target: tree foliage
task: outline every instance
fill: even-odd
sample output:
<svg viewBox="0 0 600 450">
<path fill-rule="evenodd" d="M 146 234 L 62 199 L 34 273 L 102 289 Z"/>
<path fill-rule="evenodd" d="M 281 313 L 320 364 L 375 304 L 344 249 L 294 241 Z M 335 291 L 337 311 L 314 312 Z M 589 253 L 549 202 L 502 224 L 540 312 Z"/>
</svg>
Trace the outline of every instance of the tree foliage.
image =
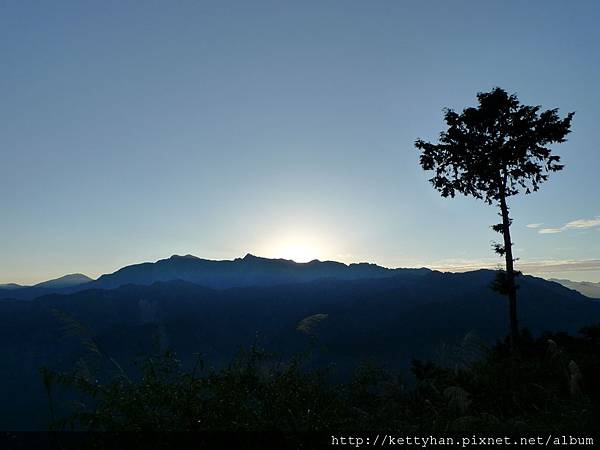
<svg viewBox="0 0 600 450">
<path fill-rule="evenodd" d="M 570 129 L 574 112 L 569 113 L 565 118 L 560 118 L 557 109 L 542 111 L 540 106 L 522 105 L 514 94 L 510 95 L 501 88 L 495 88 L 490 92 L 477 94 L 478 106 L 466 108 L 460 114 L 451 109 L 445 109 L 444 118 L 448 128 L 440 134 L 439 143 L 435 144 L 418 139 L 414 145 L 421 151 L 420 163 L 424 170 L 435 171 L 430 181 L 443 197 L 453 197 L 458 193 L 484 200 L 489 204 L 498 202 L 502 196 L 509 197 L 523 191 L 528 194 L 539 189 L 539 185 L 547 180 L 549 173 L 562 170 L 559 156 L 553 155 L 549 145 L 563 142 Z"/>
</svg>

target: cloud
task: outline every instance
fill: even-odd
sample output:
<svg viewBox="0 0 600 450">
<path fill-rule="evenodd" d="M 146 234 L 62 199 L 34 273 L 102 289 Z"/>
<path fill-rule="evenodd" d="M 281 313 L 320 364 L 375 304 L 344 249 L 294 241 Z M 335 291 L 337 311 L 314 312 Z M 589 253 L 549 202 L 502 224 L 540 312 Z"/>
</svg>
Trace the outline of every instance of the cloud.
<svg viewBox="0 0 600 450">
<path fill-rule="evenodd" d="M 484 259 L 471 260 L 465 259 L 447 259 L 435 262 L 430 265 L 425 264 L 425 266 L 435 270 L 446 271 L 453 271 L 460 272 L 480 269 L 485 268 L 496 269 L 502 267 L 503 261 L 497 258 L 486 258 Z"/>
<path fill-rule="evenodd" d="M 553 234 L 560 233 L 564 230 L 561 228 L 543 228 L 538 231 L 539 234 Z"/>
<path fill-rule="evenodd" d="M 591 259 L 589 260 L 550 260 L 517 262 L 516 265 L 518 269 L 525 272 L 542 273 L 560 272 L 581 271 L 600 271 L 600 259 Z"/>
<path fill-rule="evenodd" d="M 544 224 L 542 223 L 534 223 L 530 224 L 527 224 L 526 227 L 528 228 L 535 229 L 540 227 Z"/>
<path fill-rule="evenodd" d="M 569 222 L 563 228 L 570 229 L 579 229 L 590 228 L 600 226 L 600 216 L 596 216 L 595 218 L 591 219 L 581 219 Z"/>
<path fill-rule="evenodd" d="M 600 259 L 591 259 L 587 260 L 541 260 L 517 261 L 515 265 L 517 270 L 520 270 L 526 273 L 544 273 L 565 272 L 588 271 L 600 271 Z M 482 259 L 478 260 L 445 260 L 428 266 L 434 270 L 460 272 L 482 269 L 496 269 L 503 268 L 504 261 L 497 259 Z"/>
<path fill-rule="evenodd" d="M 556 228 L 542 228 L 538 230 L 538 234 L 554 234 L 563 232 L 569 230 L 579 230 L 597 227 L 600 227 L 600 215 L 590 219 L 579 219 L 571 221 L 560 227 Z M 531 224 L 526 226 L 529 228 L 537 228 L 539 227 L 534 225 L 542 225 L 540 224 Z"/>
</svg>

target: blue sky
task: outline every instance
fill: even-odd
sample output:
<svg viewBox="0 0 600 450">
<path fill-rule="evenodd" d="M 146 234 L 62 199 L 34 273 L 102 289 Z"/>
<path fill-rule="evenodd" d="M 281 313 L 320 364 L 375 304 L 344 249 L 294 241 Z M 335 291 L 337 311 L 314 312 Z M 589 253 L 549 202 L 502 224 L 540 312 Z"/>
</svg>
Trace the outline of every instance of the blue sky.
<svg viewBox="0 0 600 450">
<path fill-rule="evenodd" d="M 7 1 L 0 3 L 0 172 L 0 282 L 30 283 L 76 271 L 96 276 L 128 264 L 188 253 L 208 258 L 229 259 L 250 252 L 258 255 L 374 262 L 388 266 L 425 266 L 456 270 L 502 263 L 491 252 L 491 241 L 498 239 L 488 226 L 497 221 L 496 210 L 472 199 L 441 199 L 428 183 L 413 145 L 415 138 L 434 139 L 443 128 L 441 109 L 447 106 L 459 109 L 474 104 L 475 93 L 499 86 L 518 94 L 522 102 L 576 113 L 569 141 L 555 148 L 567 165 L 534 195 L 513 200 L 515 250 L 526 273 L 600 282 L 600 188 L 597 180 L 600 162 L 597 134 L 600 112 L 599 3 L 553 1 L 507 2 L 347 1 L 162 2 L 108 1 L 39 2 Z"/>
</svg>

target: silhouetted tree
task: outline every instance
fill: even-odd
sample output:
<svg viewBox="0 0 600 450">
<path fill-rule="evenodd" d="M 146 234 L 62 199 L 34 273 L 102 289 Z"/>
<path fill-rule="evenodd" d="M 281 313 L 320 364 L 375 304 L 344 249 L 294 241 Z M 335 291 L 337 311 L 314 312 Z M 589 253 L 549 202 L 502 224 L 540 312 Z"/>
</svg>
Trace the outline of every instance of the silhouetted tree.
<svg viewBox="0 0 600 450">
<path fill-rule="evenodd" d="M 435 144 L 418 139 L 414 144 L 421 152 L 420 163 L 424 170 L 433 171 L 435 175 L 429 180 L 443 197 L 454 197 L 456 193 L 474 197 L 499 207 L 502 222 L 491 227 L 503 236 L 503 243 L 494 245 L 495 252 L 505 257 L 506 271 L 500 274 L 499 283 L 502 292 L 508 296 L 511 340 L 514 349 L 519 335 L 517 313 L 514 261 L 510 231 L 511 220 L 507 198 L 522 192 L 528 194 L 539 189 L 539 185 L 548 179 L 549 173 L 563 170 L 563 165 L 559 164 L 560 157 L 552 154 L 547 145 L 564 142 L 570 128 L 574 112 L 561 119 L 556 108 L 540 112 L 541 107 L 522 105 L 515 95 L 509 95 L 502 88 L 496 88 L 489 92 L 477 94 L 478 106 L 466 108 L 460 114 L 449 108 L 444 110 L 444 119 L 448 128 L 440 134 L 439 142 Z"/>
</svg>

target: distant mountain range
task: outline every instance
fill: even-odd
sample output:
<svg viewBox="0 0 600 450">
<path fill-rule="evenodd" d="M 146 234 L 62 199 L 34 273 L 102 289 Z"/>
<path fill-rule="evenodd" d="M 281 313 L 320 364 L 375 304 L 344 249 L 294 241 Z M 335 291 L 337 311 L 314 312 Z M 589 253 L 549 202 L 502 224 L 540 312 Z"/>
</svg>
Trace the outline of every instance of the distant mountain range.
<svg viewBox="0 0 600 450">
<path fill-rule="evenodd" d="M 339 262 L 314 260 L 307 263 L 297 263 L 291 260 L 262 258 L 248 253 L 245 257 L 232 260 L 208 260 L 189 255 L 182 256 L 176 255 L 154 262 L 148 262 L 126 266 L 113 273 L 102 275 L 96 281 L 82 273 L 71 274 L 31 286 L 24 286 L 14 283 L 0 284 L 0 299 L 5 298 L 30 300 L 40 296 L 55 293 L 69 294 L 89 289 L 113 289 L 127 284 L 148 285 L 158 282 L 180 280 L 216 289 L 250 286 L 268 286 L 280 284 L 308 282 L 328 278 L 346 280 L 372 278 L 384 278 L 403 273 L 427 274 L 430 270 L 426 268 L 412 269 L 391 269 L 368 263 L 360 263 L 347 265 Z M 600 298 L 600 283 L 586 282 L 578 282 L 562 279 L 548 279 L 592 298 Z"/>
<path fill-rule="evenodd" d="M 19 289 L 24 287 L 24 286 L 14 283 L 7 283 L 5 284 L 0 284 L 0 290 L 2 289 L 6 290 Z"/>
<path fill-rule="evenodd" d="M 90 354 L 88 343 L 92 338 L 100 352 L 129 371 L 136 357 L 167 348 L 173 349 L 185 364 L 191 364 L 197 353 L 201 354 L 207 366 L 218 367 L 229 362 L 238 350 L 256 343 L 284 358 L 310 350 L 307 365 L 329 366 L 342 375 L 366 360 L 395 369 L 405 369 L 412 358 L 438 358 L 470 332 L 487 344 L 504 337 L 508 326 L 506 299 L 489 289 L 496 272 L 485 270 L 462 273 L 443 273 L 426 269 L 388 269 L 371 264 L 346 264 L 315 261 L 303 264 L 248 256 L 230 261 L 211 261 L 189 256 L 175 256 L 161 261 L 128 266 L 112 274 L 76 286 L 6 289 L 4 294 L 14 298 L 0 301 L 0 353 L 4 356 L 0 371 L 0 430 L 43 427 L 47 420 L 44 391 L 38 371 L 41 365 L 66 370 L 76 367 L 92 370 L 99 354 Z M 574 332 L 583 326 L 600 322 L 600 301 L 590 299 L 557 283 L 524 275 L 519 280 L 519 323 L 536 334 L 546 330 Z M 304 319 L 317 315 L 322 318 L 310 336 L 297 327 Z M 40 289 L 47 294 L 26 302 L 14 296 L 29 289 Z M 74 329 L 79 330 L 77 335 L 67 332 Z"/>
<path fill-rule="evenodd" d="M 83 274 L 78 273 L 74 274 L 70 274 L 54 279 L 46 281 L 30 286 L 25 286 L 14 283 L 0 284 L 0 289 L 12 290 L 13 289 L 29 289 L 33 288 L 56 289 L 71 287 L 94 281 L 93 279 Z"/>
<path fill-rule="evenodd" d="M 579 292 L 591 298 L 600 298 L 600 283 L 588 282 L 577 282 L 569 280 L 563 279 L 550 279 L 549 281 L 556 282 L 564 286 Z"/>
<path fill-rule="evenodd" d="M 0 298 L 9 298 L 30 300 L 39 296 L 52 293 L 76 291 L 77 286 L 81 286 L 94 281 L 93 279 L 83 274 L 77 273 L 75 274 L 70 274 L 54 279 L 46 281 L 30 286 L 25 286 L 14 283 L 0 284 Z"/>
<path fill-rule="evenodd" d="M 314 281 L 319 279 L 332 278 L 343 280 L 349 280 L 371 278 L 384 278 L 403 273 L 426 274 L 430 269 L 390 269 L 373 264 L 363 263 L 346 265 L 340 262 L 315 260 L 307 263 L 299 263 L 283 259 L 269 259 L 248 254 L 243 258 L 216 261 L 199 258 L 191 255 L 181 256 L 176 255 L 153 263 L 144 263 L 127 266 L 113 273 L 100 276 L 96 281 L 81 274 L 70 275 L 28 287 L 4 287 L 0 286 L 0 298 L 8 298 L 29 300 L 44 295 L 55 293 L 67 294 L 89 289 L 113 289 L 127 284 L 148 285 L 158 282 L 180 280 L 215 289 L 250 286 L 271 286 L 280 284 L 299 283 Z"/>
</svg>

